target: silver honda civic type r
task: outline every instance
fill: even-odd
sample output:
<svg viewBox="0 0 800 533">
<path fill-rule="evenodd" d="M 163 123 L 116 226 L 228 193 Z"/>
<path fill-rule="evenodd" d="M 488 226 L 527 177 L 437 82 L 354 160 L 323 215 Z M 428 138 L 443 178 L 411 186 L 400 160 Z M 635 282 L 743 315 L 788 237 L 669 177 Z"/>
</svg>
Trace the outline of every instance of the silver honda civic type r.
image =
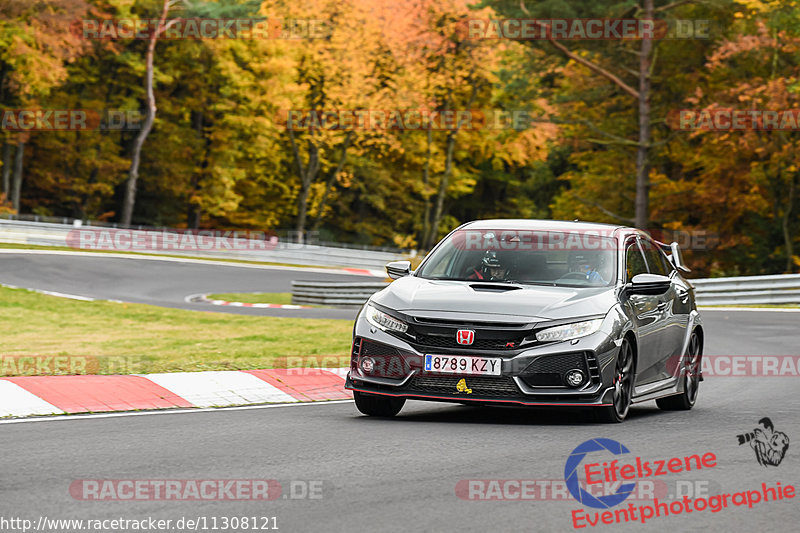
<svg viewBox="0 0 800 533">
<path fill-rule="evenodd" d="M 345 387 L 353 391 L 357 408 L 364 414 L 384 417 L 397 415 L 407 399 L 507 406 L 584 407 L 593 409 L 601 420 L 620 423 L 627 417 L 631 404 L 653 400 L 664 410 L 689 410 L 696 403 L 704 334 L 692 287 L 681 275 L 686 271 L 677 242 L 668 245 L 652 240 L 648 234 L 633 228 L 591 223 L 535 220 L 487 220 L 463 224 L 438 243 L 414 272 L 407 260 L 387 264 L 387 273 L 395 281 L 369 299 L 355 321 L 351 363 Z"/>
</svg>

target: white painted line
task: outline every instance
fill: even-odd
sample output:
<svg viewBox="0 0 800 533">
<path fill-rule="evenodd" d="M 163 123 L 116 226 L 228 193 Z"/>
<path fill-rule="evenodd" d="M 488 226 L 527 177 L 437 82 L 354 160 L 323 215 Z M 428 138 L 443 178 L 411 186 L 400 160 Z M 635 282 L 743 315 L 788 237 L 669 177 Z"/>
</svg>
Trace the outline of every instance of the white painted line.
<svg viewBox="0 0 800 533">
<path fill-rule="evenodd" d="M 212 407 L 258 403 L 297 402 L 295 398 L 264 381 L 248 373 L 236 371 L 208 371 L 204 372 L 191 372 L 148 374 L 141 375 L 198 407 Z"/>
<path fill-rule="evenodd" d="M 133 253 L 128 254 L 109 252 L 93 252 L 50 250 L 0 249 L 0 254 L 60 255 L 65 255 L 89 257 L 140 260 L 165 261 L 183 263 L 188 263 L 267 270 L 278 270 L 300 272 L 308 272 L 325 273 L 351 276 L 356 275 L 379 277 L 385 277 L 385 274 L 377 270 L 368 270 L 369 274 L 365 274 L 349 272 L 340 267 L 325 268 L 308 266 L 289 266 L 254 264 L 233 262 L 222 260 L 209 260 L 190 258 L 166 257 Z"/>
<path fill-rule="evenodd" d="M 731 307 L 708 307 L 698 306 L 698 310 L 709 311 L 736 311 L 769 312 L 800 312 L 800 308 L 788 308 L 784 309 L 780 308 L 753 308 Z"/>
<path fill-rule="evenodd" d="M 38 422 L 51 422 L 93 419 L 116 418 L 138 416 L 167 415 L 233 411 L 244 410 L 269 409 L 273 408 L 296 407 L 342 404 L 346 403 L 353 403 L 353 400 L 329 400 L 331 401 L 300 402 L 280 404 L 258 405 L 212 408 L 192 408 L 159 410 L 93 414 L 56 416 L 37 418 L 24 418 L 5 420 L 0 420 L 0 425 L 7 424 L 31 423 Z"/>
<path fill-rule="evenodd" d="M 85 301 L 94 301 L 94 298 L 81 296 L 52 291 L 46 290 L 28 289 L 47 295 L 54 296 L 58 297 L 71 299 Z"/>
<path fill-rule="evenodd" d="M 7 416 L 23 416 L 57 414 L 64 414 L 64 412 L 14 383 L 10 381 L 0 379 L 0 417 Z"/>
<path fill-rule="evenodd" d="M 0 283 L 0 287 L 3 287 L 11 289 L 22 289 L 37 293 L 58 297 L 71 299 L 85 301 L 95 301 L 95 299 L 90 297 L 81 296 L 40 289 L 28 288 L 24 288 L 16 286 L 4 284 Z"/>
</svg>

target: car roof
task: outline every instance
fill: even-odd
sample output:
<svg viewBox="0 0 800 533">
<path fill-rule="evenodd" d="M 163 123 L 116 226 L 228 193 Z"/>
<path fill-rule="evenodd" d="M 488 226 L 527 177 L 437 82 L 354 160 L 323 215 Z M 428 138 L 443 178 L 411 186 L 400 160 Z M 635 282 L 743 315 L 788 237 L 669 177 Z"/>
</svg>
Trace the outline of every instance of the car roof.
<svg viewBox="0 0 800 533">
<path fill-rule="evenodd" d="M 502 230 L 529 230 L 552 231 L 599 231 L 608 233 L 609 231 L 626 230 L 625 232 L 636 232 L 636 229 L 624 226 L 610 224 L 578 221 L 554 220 L 526 219 L 489 219 L 469 222 L 461 226 L 461 228 Z"/>
</svg>

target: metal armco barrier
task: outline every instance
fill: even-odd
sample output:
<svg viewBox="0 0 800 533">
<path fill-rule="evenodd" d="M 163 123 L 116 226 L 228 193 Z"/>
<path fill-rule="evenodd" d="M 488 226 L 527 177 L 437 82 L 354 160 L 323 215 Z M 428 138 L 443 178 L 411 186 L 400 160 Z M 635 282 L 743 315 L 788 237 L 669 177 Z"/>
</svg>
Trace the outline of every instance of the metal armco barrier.
<svg viewBox="0 0 800 533">
<path fill-rule="evenodd" d="M 275 248 L 270 250 L 249 249 L 239 250 L 146 250 L 147 254 L 165 254 L 192 257 L 282 263 L 296 265 L 358 268 L 372 270 L 383 270 L 385 263 L 409 258 L 401 252 L 390 252 L 308 244 L 300 244 L 280 241 Z M 81 230 L 112 230 L 112 228 L 98 226 L 63 224 L 0 219 L 0 242 L 46 246 L 68 246 L 67 237 L 70 231 Z M 153 233 L 159 230 L 141 230 L 142 233 Z"/>
<path fill-rule="evenodd" d="M 292 304 L 303 304 L 324 305 L 340 307 L 359 307 L 364 303 L 375 293 L 386 287 L 389 283 L 383 282 L 366 282 L 362 283 L 344 282 L 298 281 L 292 281 Z"/>
<path fill-rule="evenodd" d="M 779 275 L 751 276 L 689 280 L 695 287 L 697 305 L 752 305 L 775 304 L 800 304 L 800 273 L 790 275 Z"/>
<path fill-rule="evenodd" d="M 401 252 L 391 252 L 284 242 L 279 242 L 275 248 L 270 250 L 148 250 L 147 254 L 165 254 L 192 257 L 269 262 L 314 266 L 347 267 L 382 271 L 386 263 L 409 258 Z M 800 304 L 800 274 L 696 279 L 689 280 L 695 286 L 698 305 L 735 305 Z M 110 229 L 106 227 L 0 219 L 0 242 L 49 246 L 68 246 L 67 237 L 70 231 L 78 229 Z M 370 295 L 384 287 L 386 283 L 358 283 L 330 284 L 298 281 L 293 289 L 293 300 L 297 298 L 296 303 L 330 305 L 361 305 Z"/>
<path fill-rule="evenodd" d="M 795 275 L 780 275 L 699 279 L 689 280 L 695 286 L 697 303 L 701 306 L 727 305 L 800 304 L 800 274 Z M 292 281 L 292 303 L 340 306 L 360 306 L 373 294 L 385 287 L 388 283 L 351 283 L 308 281 Z"/>
</svg>

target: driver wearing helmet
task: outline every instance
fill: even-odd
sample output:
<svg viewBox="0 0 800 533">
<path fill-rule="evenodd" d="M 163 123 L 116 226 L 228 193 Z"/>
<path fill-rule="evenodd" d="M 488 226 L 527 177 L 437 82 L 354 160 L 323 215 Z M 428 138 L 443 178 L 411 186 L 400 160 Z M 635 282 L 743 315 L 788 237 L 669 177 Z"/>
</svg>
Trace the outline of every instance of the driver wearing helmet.
<svg viewBox="0 0 800 533">
<path fill-rule="evenodd" d="M 508 269 L 503 266 L 495 251 L 486 251 L 479 265 L 470 269 L 471 271 L 467 277 L 470 279 L 474 279 L 490 281 L 505 281 Z"/>
<path fill-rule="evenodd" d="M 607 283 L 599 271 L 602 266 L 596 254 L 578 253 L 571 253 L 568 258 L 568 264 L 569 272 L 574 272 L 584 274 L 587 281 L 595 283 Z"/>
</svg>

